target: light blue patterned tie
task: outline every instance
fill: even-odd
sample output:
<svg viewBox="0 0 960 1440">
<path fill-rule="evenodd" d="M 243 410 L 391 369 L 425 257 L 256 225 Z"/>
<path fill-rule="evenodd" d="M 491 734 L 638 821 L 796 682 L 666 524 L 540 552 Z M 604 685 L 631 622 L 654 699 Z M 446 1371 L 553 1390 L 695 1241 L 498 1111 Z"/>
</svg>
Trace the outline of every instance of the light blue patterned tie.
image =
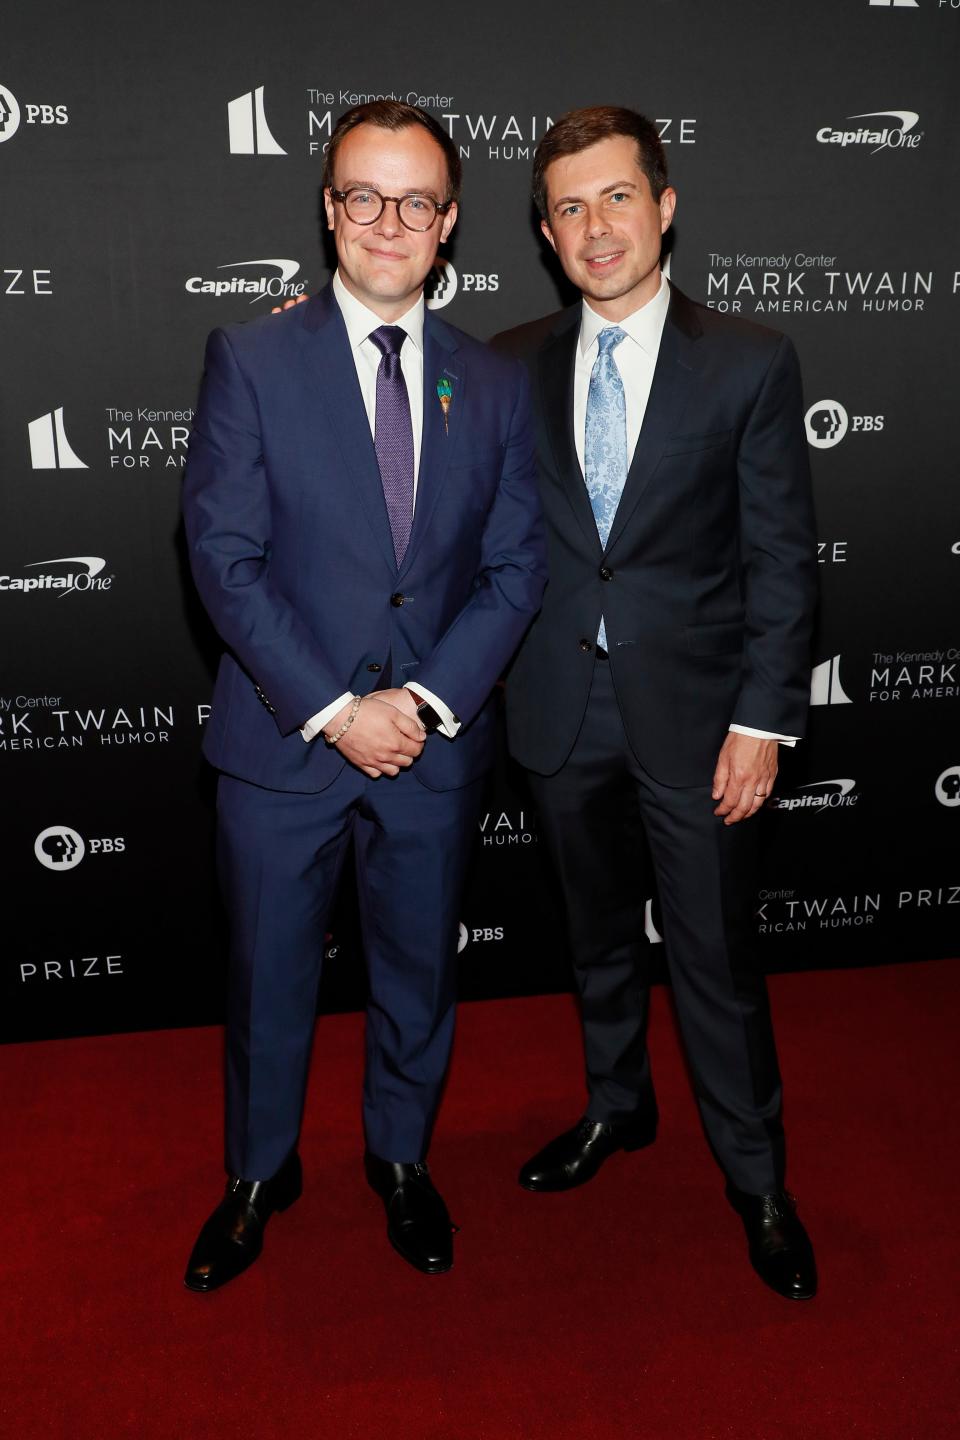
<svg viewBox="0 0 960 1440">
<path fill-rule="evenodd" d="M 586 485 L 602 546 L 606 546 L 627 476 L 626 404 L 623 383 L 612 352 L 626 336 L 626 332 L 617 326 L 603 328 L 598 337 L 598 356 L 591 374 L 587 401 L 584 448 Z M 605 624 L 602 617 L 596 643 L 607 649 Z"/>
</svg>

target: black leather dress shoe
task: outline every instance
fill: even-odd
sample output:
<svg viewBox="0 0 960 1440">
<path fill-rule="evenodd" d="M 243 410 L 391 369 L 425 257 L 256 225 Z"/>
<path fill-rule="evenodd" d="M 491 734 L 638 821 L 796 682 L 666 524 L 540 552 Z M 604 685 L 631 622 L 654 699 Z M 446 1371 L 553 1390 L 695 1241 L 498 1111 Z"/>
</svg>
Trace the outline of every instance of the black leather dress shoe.
<svg viewBox="0 0 960 1440">
<path fill-rule="evenodd" d="M 363 1157 L 367 1182 L 384 1202 L 387 1218 L 387 1235 L 392 1246 L 411 1265 L 426 1274 L 449 1272 L 453 1263 L 453 1227 L 444 1201 L 434 1187 L 425 1163 L 390 1163 L 368 1152 Z"/>
<path fill-rule="evenodd" d="M 656 1135 L 656 1117 L 644 1116 L 605 1124 L 583 1117 L 577 1125 L 554 1139 L 523 1166 L 518 1176 L 520 1185 L 531 1191 L 553 1192 L 567 1190 L 583 1184 L 593 1178 L 606 1159 L 619 1150 L 634 1151 L 654 1142 Z"/>
<path fill-rule="evenodd" d="M 777 1293 L 787 1298 L 802 1300 L 813 1298 L 817 1289 L 817 1272 L 812 1246 L 806 1231 L 796 1214 L 796 1201 L 786 1190 L 757 1196 L 744 1193 L 728 1182 L 726 1192 L 728 1200 L 742 1218 L 747 1236 L 751 1263 L 762 1280 Z"/>
<path fill-rule="evenodd" d="M 264 1228 L 273 1211 L 283 1211 L 295 1202 L 302 1194 L 302 1169 L 298 1154 L 295 1150 L 271 1179 L 264 1181 L 250 1181 L 231 1176 L 228 1181 L 224 1198 L 203 1226 L 192 1251 L 184 1279 L 187 1289 L 203 1293 L 217 1289 L 243 1272 L 258 1258 L 262 1249 Z"/>
</svg>

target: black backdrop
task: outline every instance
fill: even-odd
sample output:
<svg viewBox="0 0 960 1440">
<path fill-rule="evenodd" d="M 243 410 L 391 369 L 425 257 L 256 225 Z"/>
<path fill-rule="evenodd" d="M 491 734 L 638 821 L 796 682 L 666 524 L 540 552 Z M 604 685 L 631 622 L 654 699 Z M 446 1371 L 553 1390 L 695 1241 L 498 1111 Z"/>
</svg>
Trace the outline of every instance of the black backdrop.
<svg viewBox="0 0 960 1440">
<path fill-rule="evenodd" d="M 461 146 L 466 174 L 461 220 L 430 292 L 449 320 L 482 337 L 554 308 L 563 297 L 532 217 L 527 188 L 533 147 L 551 118 L 580 103 L 626 102 L 659 119 L 680 198 L 670 260 L 672 276 L 692 297 L 788 331 L 803 359 L 819 523 L 822 590 L 809 739 L 784 760 L 778 798 L 761 818 L 765 860 L 756 924 L 770 970 L 931 957 L 954 952 L 960 903 L 960 710 L 960 627 L 954 335 L 960 315 L 956 117 L 960 0 L 611 1 L 600 7 L 542 4 L 313 6 L 305 3 L 79 4 L 20 8 L 6 17 L 0 71 L 2 530 L 0 534 L 0 766 L 4 772 L 5 1036 L 14 1039 L 210 1021 L 222 1014 L 223 932 L 212 873 L 212 779 L 198 756 L 217 645 L 190 589 L 179 530 L 178 489 L 205 337 L 211 327 L 262 313 L 275 293 L 315 292 L 328 274 L 317 200 L 323 147 L 336 116 L 356 100 L 383 93 L 426 104 Z M 505 761 L 500 764 L 483 824 L 461 929 L 462 995 L 472 997 L 560 988 L 568 983 L 556 900 L 539 853 L 535 816 Z M 349 1008 L 362 998 L 362 963 L 348 894 L 332 926 L 322 1004 Z M 650 904 L 647 935 L 658 943 L 656 902 Z"/>
</svg>

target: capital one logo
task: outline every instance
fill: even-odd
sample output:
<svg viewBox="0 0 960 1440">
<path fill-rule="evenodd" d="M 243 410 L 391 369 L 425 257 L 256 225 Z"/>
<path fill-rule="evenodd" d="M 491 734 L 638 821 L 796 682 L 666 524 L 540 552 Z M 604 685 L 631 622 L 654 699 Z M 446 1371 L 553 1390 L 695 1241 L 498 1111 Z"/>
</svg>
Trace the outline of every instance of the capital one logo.
<svg viewBox="0 0 960 1440">
<path fill-rule="evenodd" d="M 811 695 L 810 702 L 811 706 L 846 704 L 853 703 L 843 689 L 840 679 L 840 654 L 813 667 L 811 679 Z"/>
<path fill-rule="evenodd" d="M 782 795 L 773 795 L 766 801 L 765 808 L 787 812 L 810 812 L 821 815 L 831 810 L 852 808 L 856 805 L 859 797 L 855 794 L 856 782 L 853 778 L 839 778 L 817 782 L 810 782 Z"/>
<path fill-rule="evenodd" d="M 293 280 L 300 269 L 300 262 L 290 259 L 278 258 L 226 263 L 217 267 L 218 271 L 229 270 L 259 269 L 261 273 L 254 276 L 233 275 L 228 279 L 207 279 L 200 275 L 190 277 L 185 284 L 186 292 L 193 294 L 205 294 L 216 298 L 244 294 L 251 295 L 250 305 L 268 297 L 278 301 L 303 294 L 307 282 Z M 263 266 L 275 269 L 279 274 L 263 274 Z"/>
<path fill-rule="evenodd" d="M 66 594 L 109 591 L 114 577 L 101 575 L 107 563 L 103 557 L 89 556 L 74 556 L 51 559 L 40 562 L 31 562 L 23 568 L 30 570 L 40 570 L 39 574 L 30 576 L 6 574 L 0 574 L 0 593 L 14 593 L 23 594 L 53 590 L 59 592 L 58 598 L 65 598 Z M 50 571 L 48 567 L 68 567 L 66 573 Z"/>
<path fill-rule="evenodd" d="M 0 83 L 0 143 L 12 138 L 19 127 L 20 121 L 20 107 L 14 95 L 4 86 Z"/>
<path fill-rule="evenodd" d="M 960 764 L 947 768 L 938 778 L 935 787 L 936 797 L 941 804 L 950 808 L 960 807 Z"/>
<path fill-rule="evenodd" d="M 849 418 L 844 406 L 837 401 L 828 399 L 817 402 L 808 409 L 805 416 L 805 427 L 809 444 L 815 448 L 821 449 L 830 448 L 840 443 L 846 434 L 849 426 Z"/>
<path fill-rule="evenodd" d="M 846 117 L 848 121 L 867 119 L 898 122 L 871 127 L 858 127 L 854 129 L 835 129 L 829 126 L 822 126 L 816 133 L 817 142 L 824 144 L 837 144 L 843 147 L 854 145 L 869 145 L 873 154 L 883 149 L 914 149 L 919 145 L 924 132 L 915 132 L 920 113 L 908 110 L 890 110 L 875 112 L 864 112 Z"/>
<path fill-rule="evenodd" d="M 84 839 L 71 827 L 59 825 L 46 828 L 38 835 L 34 844 L 34 852 L 37 859 L 45 868 L 57 872 L 71 870 L 81 863 L 86 852 Z"/>
<path fill-rule="evenodd" d="M 451 262 L 446 259 L 438 258 L 429 272 L 424 288 L 426 307 L 432 310 L 443 308 L 452 301 L 458 291 L 458 275 Z"/>
<path fill-rule="evenodd" d="M 264 87 L 261 86 L 227 103 L 230 154 L 283 155 L 287 153 L 276 141 L 270 130 L 266 119 L 263 99 Z"/>
<path fill-rule="evenodd" d="M 70 445 L 65 432 L 62 406 L 30 422 L 28 426 L 32 468 L 36 470 L 45 469 L 85 469 L 89 468 L 76 454 Z"/>
</svg>

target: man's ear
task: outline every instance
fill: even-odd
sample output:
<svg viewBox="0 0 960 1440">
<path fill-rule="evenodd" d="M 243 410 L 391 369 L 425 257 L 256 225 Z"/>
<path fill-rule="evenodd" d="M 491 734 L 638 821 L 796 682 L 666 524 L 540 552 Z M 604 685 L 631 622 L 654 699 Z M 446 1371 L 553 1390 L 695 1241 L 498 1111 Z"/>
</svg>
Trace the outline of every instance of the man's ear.
<svg viewBox="0 0 960 1440">
<path fill-rule="evenodd" d="M 666 187 L 660 197 L 659 204 L 661 219 L 661 234 L 665 233 L 672 223 L 676 207 L 677 197 L 675 190 L 671 187 Z"/>
<path fill-rule="evenodd" d="M 453 202 L 448 210 L 443 217 L 440 235 L 440 244 L 446 241 L 453 229 L 458 217 L 458 207 L 456 202 Z"/>
<path fill-rule="evenodd" d="M 546 219 L 541 219 L 541 231 L 556 254 L 557 247 L 550 227 Z"/>
<path fill-rule="evenodd" d="M 330 194 L 330 186 L 325 186 L 323 190 L 323 195 L 324 205 L 328 226 L 328 230 L 333 230 L 334 226 L 335 206 Z"/>
</svg>

